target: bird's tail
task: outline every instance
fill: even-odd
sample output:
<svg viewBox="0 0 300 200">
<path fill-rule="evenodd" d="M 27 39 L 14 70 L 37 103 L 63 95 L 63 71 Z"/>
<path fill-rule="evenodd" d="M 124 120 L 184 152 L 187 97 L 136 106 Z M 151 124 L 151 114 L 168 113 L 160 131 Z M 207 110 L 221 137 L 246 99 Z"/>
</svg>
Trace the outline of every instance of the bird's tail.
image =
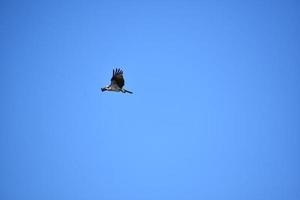
<svg viewBox="0 0 300 200">
<path fill-rule="evenodd" d="M 134 93 L 125 89 L 124 90 L 126 94 L 126 92 L 131 94 Z"/>
<path fill-rule="evenodd" d="M 101 88 L 102 93 L 103 92 L 107 90 L 106 88 Z"/>
</svg>

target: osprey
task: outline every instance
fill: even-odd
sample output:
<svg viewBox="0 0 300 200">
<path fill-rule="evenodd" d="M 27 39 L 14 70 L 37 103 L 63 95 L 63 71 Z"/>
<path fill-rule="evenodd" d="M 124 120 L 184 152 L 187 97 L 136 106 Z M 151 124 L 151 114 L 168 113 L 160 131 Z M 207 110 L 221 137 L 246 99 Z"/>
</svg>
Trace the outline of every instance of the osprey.
<svg viewBox="0 0 300 200">
<path fill-rule="evenodd" d="M 122 70 L 117 68 L 113 70 L 113 75 L 111 79 L 111 84 L 106 86 L 107 87 L 101 88 L 102 92 L 105 91 L 111 91 L 120 92 L 126 93 L 126 92 L 131 94 L 133 93 L 123 88 L 125 82 L 123 76 L 123 72 Z"/>
</svg>

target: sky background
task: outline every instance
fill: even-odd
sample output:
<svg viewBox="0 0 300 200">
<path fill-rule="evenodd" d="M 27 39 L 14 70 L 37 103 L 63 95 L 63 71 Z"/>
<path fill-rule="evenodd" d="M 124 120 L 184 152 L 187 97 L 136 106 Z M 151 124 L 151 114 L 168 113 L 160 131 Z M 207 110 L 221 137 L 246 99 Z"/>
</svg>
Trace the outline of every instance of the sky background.
<svg viewBox="0 0 300 200">
<path fill-rule="evenodd" d="M 300 199 L 300 41 L 300 2 L 295 0 L 227 1 L 119 1 L 0 1 L 0 85 L 1 90 L 0 165 L 0 200 L 63 200 L 67 199 L 136 200 L 193 200 L 197 199 L 214 200 L 220 199 L 237 200 L 296 200 Z M 115 66 L 123 69 L 126 82 L 125 87 L 135 94 L 101 92 L 100 88 L 108 84 Z"/>
</svg>

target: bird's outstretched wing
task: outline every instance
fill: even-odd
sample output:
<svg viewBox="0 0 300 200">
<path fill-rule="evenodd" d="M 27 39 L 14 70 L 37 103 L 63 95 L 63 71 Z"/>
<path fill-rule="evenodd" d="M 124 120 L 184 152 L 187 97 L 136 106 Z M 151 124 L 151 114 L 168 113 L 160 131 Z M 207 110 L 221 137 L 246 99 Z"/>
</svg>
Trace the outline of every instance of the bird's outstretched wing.
<svg viewBox="0 0 300 200">
<path fill-rule="evenodd" d="M 123 76 L 123 72 L 122 70 L 117 68 L 118 69 L 114 69 L 113 71 L 113 75 L 111 79 L 111 85 L 115 85 L 115 84 L 120 88 L 122 88 L 123 87 L 125 82 Z"/>
</svg>

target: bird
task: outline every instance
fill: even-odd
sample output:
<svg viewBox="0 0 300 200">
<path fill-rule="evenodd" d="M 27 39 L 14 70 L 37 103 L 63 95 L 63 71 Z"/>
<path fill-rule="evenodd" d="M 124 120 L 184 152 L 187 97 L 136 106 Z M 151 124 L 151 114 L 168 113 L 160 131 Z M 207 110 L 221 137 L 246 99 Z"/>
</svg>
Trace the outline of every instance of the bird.
<svg viewBox="0 0 300 200">
<path fill-rule="evenodd" d="M 113 74 L 111 80 L 111 84 L 106 86 L 102 88 L 101 87 L 102 92 L 107 91 L 113 91 L 117 92 L 128 93 L 132 94 L 132 92 L 125 89 L 123 87 L 125 83 L 123 75 L 123 71 L 121 69 L 117 68 L 115 69 L 113 69 Z"/>
</svg>

